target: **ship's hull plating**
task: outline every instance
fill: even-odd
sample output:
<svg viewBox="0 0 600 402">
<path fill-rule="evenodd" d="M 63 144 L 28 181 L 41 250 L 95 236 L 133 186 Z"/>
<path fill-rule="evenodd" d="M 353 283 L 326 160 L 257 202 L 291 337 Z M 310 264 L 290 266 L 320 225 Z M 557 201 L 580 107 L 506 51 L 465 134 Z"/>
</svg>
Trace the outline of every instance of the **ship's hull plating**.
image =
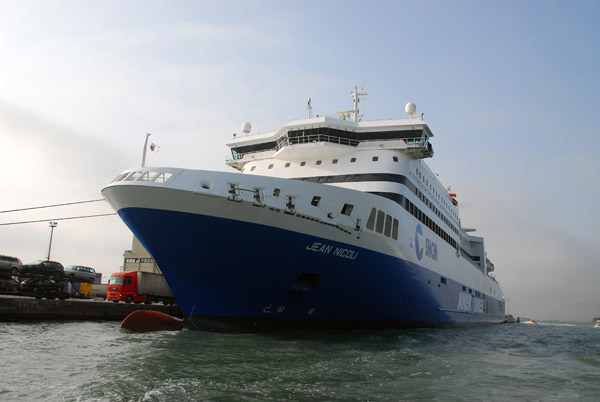
<svg viewBox="0 0 600 402">
<path fill-rule="evenodd" d="M 478 312 L 459 310 L 461 293 L 466 297 L 476 299 L 475 295 L 466 295 L 462 285 L 423 267 L 400 258 L 331 240 L 270 226 L 201 214 L 143 208 L 126 207 L 119 210 L 119 215 L 150 252 L 160 267 L 191 328 L 249 330 L 338 328 L 389 328 L 463 325 L 501 322 L 504 318 L 504 302 L 481 294 L 478 304 L 483 310 Z"/>
</svg>

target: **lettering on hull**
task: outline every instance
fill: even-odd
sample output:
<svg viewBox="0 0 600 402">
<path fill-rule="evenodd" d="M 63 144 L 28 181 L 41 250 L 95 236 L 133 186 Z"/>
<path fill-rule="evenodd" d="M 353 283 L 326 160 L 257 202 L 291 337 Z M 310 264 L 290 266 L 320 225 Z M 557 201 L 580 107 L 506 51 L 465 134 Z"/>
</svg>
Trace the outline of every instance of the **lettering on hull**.
<svg viewBox="0 0 600 402">
<path fill-rule="evenodd" d="M 306 250 L 314 252 L 326 254 L 348 259 L 355 260 L 359 253 L 357 250 L 355 250 L 339 247 L 334 246 L 326 243 L 315 242 L 306 246 Z"/>
<path fill-rule="evenodd" d="M 478 313 L 487 313 L 487 302 L 481 298 L 472 296 L 472 295 L 465 292 L 459 293 L 459 297 L 457 309 L 463 311 Z"/>
</svg>

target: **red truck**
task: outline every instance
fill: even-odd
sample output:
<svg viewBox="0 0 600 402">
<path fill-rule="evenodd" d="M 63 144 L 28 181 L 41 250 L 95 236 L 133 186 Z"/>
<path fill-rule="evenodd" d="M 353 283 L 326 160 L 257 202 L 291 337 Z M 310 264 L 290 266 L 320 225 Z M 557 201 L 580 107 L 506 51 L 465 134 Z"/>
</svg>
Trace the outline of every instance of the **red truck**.
<svg viewBox="0 0 600 402">
<path fill-rule="evenodd" d="M 175 299 L 172 294 L 162 275 L 154 273 L 139 271 L 127 271 L 112 274 L 108 286 L 106 300 L 111 300 L 116 303 L 120 301 L 150 304 L 154 302 L 161 302 L 164 304 L 175 304 Z"/>
</svg>

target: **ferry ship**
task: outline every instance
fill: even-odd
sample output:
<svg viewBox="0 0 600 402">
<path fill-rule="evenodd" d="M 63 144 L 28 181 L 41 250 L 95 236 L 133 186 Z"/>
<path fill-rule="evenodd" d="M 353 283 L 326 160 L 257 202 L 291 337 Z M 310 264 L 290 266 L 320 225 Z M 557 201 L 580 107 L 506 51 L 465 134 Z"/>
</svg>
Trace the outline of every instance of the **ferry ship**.
<svg viewBox="0 0 600 402">
<path fill-rule="evenodd" d="M 178 302 L 189 328 L 207 330 L 340 329 L 374 328 L 437 327 L 503 322 L 505 318 L 505 303 L 502 291 L 493 275 L 494 267 L 486 255 L 484 240 L 461 226 L 456 195 L 449 193 L 423 160 L 433 156 L 432 132 L 411 102 L 406 105 L 407 118 L 363 122 L 358 105 L 365 92 L 355 88 L 351 95 L 353 108 L 331 116 L 313 116 L 309 99 L 307 117 L 289 122 L 277 131 L 253 134 L 249 123 L 228 143 L 232 156 L 226 162 L 232 172 L 149 167 L 127 169 L 102 190 L 102 194 L 154 258 Z"/>
</svg>

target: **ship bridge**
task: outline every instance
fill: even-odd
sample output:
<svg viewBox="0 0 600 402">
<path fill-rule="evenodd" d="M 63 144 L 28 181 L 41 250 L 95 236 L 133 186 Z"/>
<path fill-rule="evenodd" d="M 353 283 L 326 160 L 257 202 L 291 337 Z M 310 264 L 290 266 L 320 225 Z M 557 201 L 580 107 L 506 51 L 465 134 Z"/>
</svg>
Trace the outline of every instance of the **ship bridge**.
<svg viewBox="0 0 600 402">
<path fill-rule="evenodd" d="M 433 157 L 433 149 L 429 141 L 433 135 L 426 123 L 419 119 L 404 119 L 361 122 L 355 122 L 328 117 L 316 117 L 292 121 L 279 130 L 275 132 L 235 137 L 233 141 L 227 144 L 231 149 L 233 158 L 227 161 L 228 165 L 241 170 L 246 163 L 254 160 L 272 158 L 288 160 L 297 160 L 310 156 L 315 157 L 340 155 L 375 146 L 379 144 L 387 149 L 392 149 L 405 152 L 415 159 Z"/>
</svg>

